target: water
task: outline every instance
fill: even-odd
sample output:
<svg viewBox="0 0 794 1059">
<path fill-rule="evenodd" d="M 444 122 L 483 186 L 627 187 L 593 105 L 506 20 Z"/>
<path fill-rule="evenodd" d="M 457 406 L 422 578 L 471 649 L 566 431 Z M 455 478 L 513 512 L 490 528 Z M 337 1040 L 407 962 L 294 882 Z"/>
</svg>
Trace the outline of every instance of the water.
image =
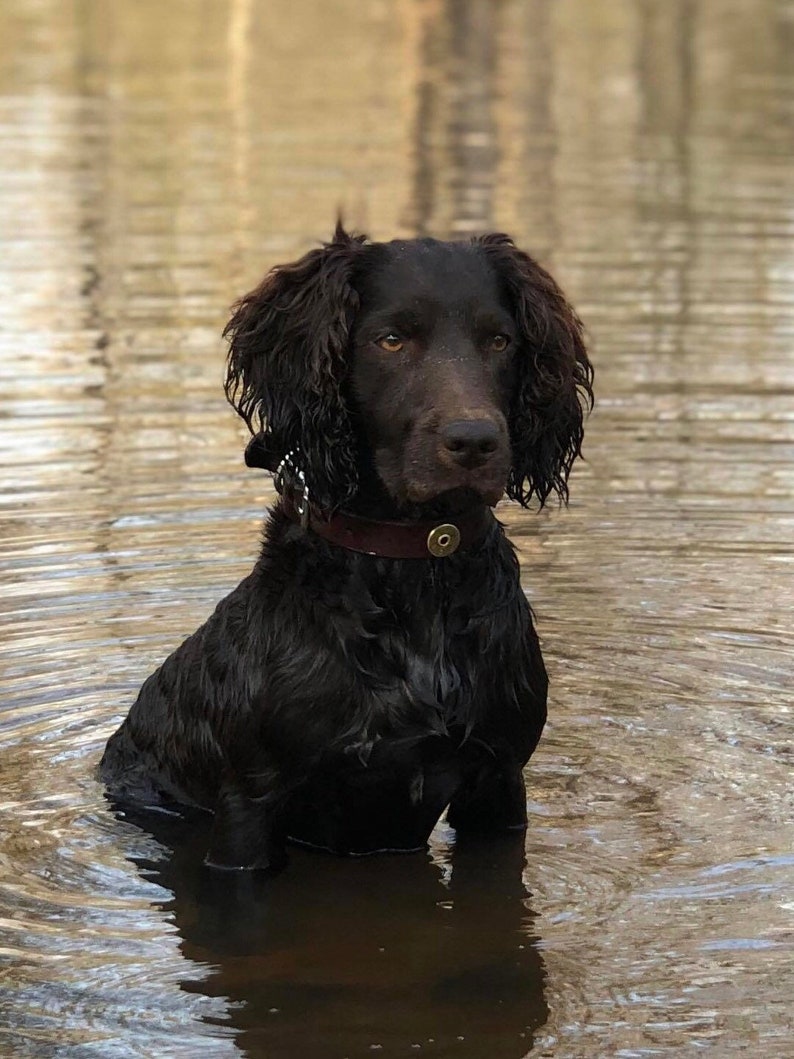
<svg viewBox="0 0 794 1059">
<path fill-rule="evenodd" d="M 794 1056 L 794 840 L 791 739 L 794 500 L 794 299 L 792 134 L 794 6 L 789 0 L 532 0 L 321 4 L 303 0 L 106 4 L 98 0 L 7 0 L 0 15 L 1 395 L 0 816 L 0 1054 L 4 1057 L 274 1057 L 394 1055 L 577 1059 L 688 1054 Z M 519 548 L 553 683 L 550 724 L 529 769 L 530 821 L 525 853 L 508 842 L 457 850 L 441 825 L 426 856 L 349 862 L 296 851 L 289 871 L 275 880 L 216 878 L 196 869 L 198 839 L 170 855 L 169 820 L 156 837 L 110 815 L 93 774 L 100 752 L 146 675 L 251 567 L 269 485 L 241 466 L 242 435 L 220 392 L 226 307 L 274 262 L 291 259 L 330 232 L 336 208 L 375 237 L 505 228 L 553 269 L 590 327 L 599 399 L 567 512 L 503 512 Z"/>
</svg>

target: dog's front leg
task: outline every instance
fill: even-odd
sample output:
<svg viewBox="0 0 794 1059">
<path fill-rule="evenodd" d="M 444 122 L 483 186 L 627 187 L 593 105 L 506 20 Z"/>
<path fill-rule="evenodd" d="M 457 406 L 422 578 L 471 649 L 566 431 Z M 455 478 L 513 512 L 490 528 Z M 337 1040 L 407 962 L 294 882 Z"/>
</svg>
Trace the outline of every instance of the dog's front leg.
<svg viewBox="0 0 794 1059">
<path fill-rule="evenodd" d="M 473 775 L 467 778 L 454 797 L 447 812 L 447 821 L 456 831 L 490 833 L 500 831 L 525 829 L 527 824 L 526 789 L 521 767 L 512 764 L 498 765 L 494 763 L 483 767 Z"/>
<path fill-rule="evenodd" d="M 221 787 L 216 808 L 209 849 L 204 862 L 211 867 L 235 870 L 280 870 L 286 862 L 285 839 L 281 818 L 284 797 L 280 792 L 272 791 L 256 796 L 246 791 L 240 781 L 229 780 Z"/>
</svg>

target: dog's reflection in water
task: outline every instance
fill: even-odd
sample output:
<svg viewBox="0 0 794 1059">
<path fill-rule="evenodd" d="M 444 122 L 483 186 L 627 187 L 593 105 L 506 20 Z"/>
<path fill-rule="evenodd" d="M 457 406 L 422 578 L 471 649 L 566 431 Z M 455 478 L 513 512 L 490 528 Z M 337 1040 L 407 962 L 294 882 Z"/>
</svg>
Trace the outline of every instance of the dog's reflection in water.
<svg viewBox="0 0 794 1059">
<path fill-rule="evenodd" d="M 160 815 L 132 818 L 165 846 L 161 861 L 135 859 L 139 871 L 174 894 L 163 906 L 172 916 L 182 938 L 181 948 L 186 960 L 184 990 L 229 999 L 229 1024 L 235 1028 L 240 1049 L 253 1059 L 338 1059 L 377 1052 L 386 1055 L 452 1055 L 474 1059 L 518 1059 L 530 1052 L 534 1033 L 546 1022 L 548 1011 L 544 995 L 545 968 L 537 946 L 528 894 L 521 878 L 525 859 L 523 834 L 512 834 L 454 843 L 454 834 L 437 827 L 428 853 L 343 858 L 293 847 L 290 871 L 273 878 L 257 872 L 221 872 L 202 865 L 207 826 L 201 818 L 190 823 Z M 191 976 L 190 960 L 199 965 Z"/>
</svg>

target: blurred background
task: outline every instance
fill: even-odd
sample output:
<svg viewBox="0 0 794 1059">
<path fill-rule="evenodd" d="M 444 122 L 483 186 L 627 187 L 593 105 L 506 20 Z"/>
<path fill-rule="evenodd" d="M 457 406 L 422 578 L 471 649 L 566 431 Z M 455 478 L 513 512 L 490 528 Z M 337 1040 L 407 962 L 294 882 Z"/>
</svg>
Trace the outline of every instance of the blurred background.
<svg viewBox="0 0 794 1059">
<path fill-rule="evenodd" d="M 790 999 L 794 991 L 792 728 L 794 561 L 794 2 L 782 0 L 4 0 L 0 14 L 0 1056 L 70 1057 L 454 1055 L 469 1058 L 794 1054 Z M 165 820 L 158 835 L 111 815 L 93 774 L 103 746 L 148 674 L 252 567 L 270 479 L 242 467 L 243 434 L 221 393 L 227 308 L 275 263 L 289 261 L 331 234 L 337 211 L 376 239 L 427 234 L 447 238 L 504 229 L 553 271 L 589 327 L 598 400 L 566 510 L 499 510 L 518 548 L 553 682 L 549 726 L 528 770 L 531 821 L 524 850 L 497 843 L 465 851 L 442 822 L 426 856 L 351 862 L 297 853 L 278 880 L 220 879 L 200 868 L 200 852 Z"/>
</svg>

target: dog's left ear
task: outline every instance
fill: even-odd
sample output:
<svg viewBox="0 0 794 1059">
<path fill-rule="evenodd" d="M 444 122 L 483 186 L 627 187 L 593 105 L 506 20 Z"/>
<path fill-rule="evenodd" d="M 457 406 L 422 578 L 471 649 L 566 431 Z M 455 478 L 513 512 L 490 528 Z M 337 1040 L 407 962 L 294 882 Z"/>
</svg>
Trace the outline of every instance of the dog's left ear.
<svg viewBox="0 0 794 1059">
<path fill-rule="evenodd" d="M 509 422 L 512 453 L 512 467 L 506 491 L 509 497 L 527 507 L 534 494 L 542 506 L 553 491 L 566 503 L 568 498 L 567 480 L 573 463 L 582 452 L 584 409 L 593 406 L 593 369 L 586 352 L 582 324 L 553 278 L 531 257 L 518 249 L 507 235 L 491 234 L 477 240 L 494 267 L 510 302 L 518 329 L 515 369 L 516 373 Z"/>
<path fill-rule="evenodd" d="M 257 438 L 257 446 L 278 461 L 289 452 L 299 450 L 296 461 L 303 467 L 312 502 L 329 512 L 342 505 L 357 491 L 357 476 L 355 440 L 341 386 L 346 373 L 349 338 L 359 299 L 351 283 L 352 271 L 367 237 L 348 234 L 339 223 L 332 240 L 292 264 L 274 268 L 257 288 L 238 301 L 223 334 L 230 342 L 225 388 L 226 396 Z M 258 462 L 253 453 L 249 461 L 252 466 Z"/>
</svg>

